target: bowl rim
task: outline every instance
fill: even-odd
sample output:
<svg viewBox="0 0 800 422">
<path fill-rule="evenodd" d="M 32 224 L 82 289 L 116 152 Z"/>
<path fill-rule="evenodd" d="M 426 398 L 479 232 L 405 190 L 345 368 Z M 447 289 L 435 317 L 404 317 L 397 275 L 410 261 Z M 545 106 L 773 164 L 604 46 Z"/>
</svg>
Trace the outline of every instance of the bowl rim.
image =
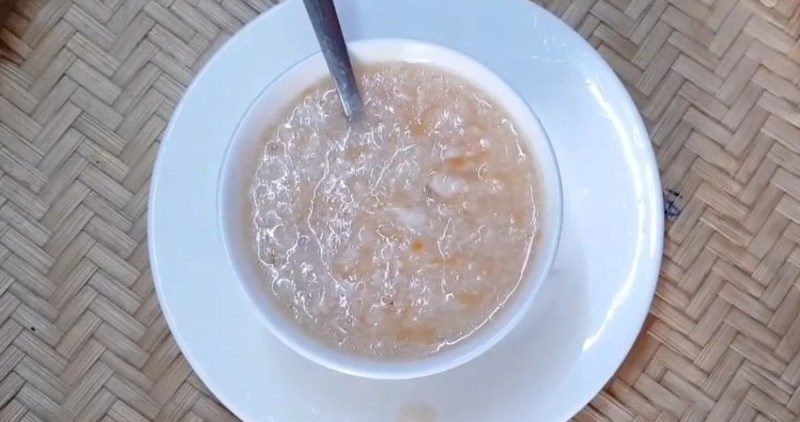
<svg viewBox="0 0 800 422">
<path fill-rule="evenodd" d="M 490 97 L 513 117 L 517 129 L 523 128 L 523 132 L 535 132 L 534 136 L 523 137 L 529 149 L 536 143 L 535 155 L 540 178 L 550 180 L 546 187 L 545 220 L 545 227 L 538 232 L 544 234 L 533 249 L 545 253 L 537 257 L 534 273 L 529 274 L 533 257 L 526 262 L 525 274 L 509 301 L 488 326 L 480 328 L 460 345 L 414 360 L 379 359 L 356 355 L 337 350 L 314 338 L 275 309 L 269 301 L 259 300 L 239 261 L 234 250 L 239 248 L 230 240 L 231 222 L 229 200 L 232 169 L 239 161 L 232 158 L 241 143 L 249 123 L 258 115 L 272 92 L 291 85 L 292 95 L 280 100 L 287 104 L 308 88 L 319 82 L 328 73 L 322 54 L 318 52 L 303 59 L 288 68 L 268 84 L 255 98 L 242 115 L 225 150 L 217 188 L 217 215 L 222 231 L 223 247 L 236 276 L 270 332 L 290 349 L 312 362 L 335 371 L 361 377 L 382 380 L 418 378 L 446 371 L 466 363 L 490 349 L 515 328 L 529 310 L 537 292 L 546 279 L 554 260 L 561 235 L 563 215 L 563 193 L 561 176 L 551 141 L 538 118 L 528 103 L 502 78 L 479 61 L 454 49 L 430 42 L 404 38 L 381 38 L 349 42 L 348 47 L 354 63 L 394 61 L 425 64 L 468 82 L 478 91 Z M 452 60 L 487 78 L 490 82 L 481 81 L 467 75 L 465 69 L 443 64 L 447 60 Z M 310 72 L 319 74 L 319 78 L 299 78 Z M 492 85 L 499 90 L 490 92 L 479 85 Z M 274 114 L 279 115 L 286 107 L 283 103 Z M 293 84 L 299 79 L 305 84 Z"/>
</svg>

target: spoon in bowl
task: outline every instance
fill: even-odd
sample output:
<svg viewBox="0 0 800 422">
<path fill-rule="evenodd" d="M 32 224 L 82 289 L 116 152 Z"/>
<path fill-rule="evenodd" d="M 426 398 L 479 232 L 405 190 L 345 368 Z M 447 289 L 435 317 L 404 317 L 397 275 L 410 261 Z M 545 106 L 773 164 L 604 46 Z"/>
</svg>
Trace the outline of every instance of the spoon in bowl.
<svg viewBox="0 0 800 422">
<path fill-rule="evenodd" d="M 343 36 L 333 0 L 304 0 L 304 4 L 313 27 L 329 70 L 339 93 L 346 116 L 352 121 L 359 120 L 363 107 L 363 105 Z"/>
</svg>

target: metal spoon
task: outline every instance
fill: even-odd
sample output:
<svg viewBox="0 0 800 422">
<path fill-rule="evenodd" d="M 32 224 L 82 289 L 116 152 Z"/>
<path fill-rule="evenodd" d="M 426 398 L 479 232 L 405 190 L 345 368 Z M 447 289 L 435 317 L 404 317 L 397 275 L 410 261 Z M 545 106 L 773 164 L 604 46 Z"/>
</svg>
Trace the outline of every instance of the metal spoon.
<svg viewBox="0 0 800 422">
<path fill-rule="evenodd" d="M 304 0 L 304 4 L 315 32 L 323 54 L 340 96 L 345 113 L 351 120 L 357 120 L 361 114 L 363 105 L 339 22 L 333 0 Z"/>
</svg>

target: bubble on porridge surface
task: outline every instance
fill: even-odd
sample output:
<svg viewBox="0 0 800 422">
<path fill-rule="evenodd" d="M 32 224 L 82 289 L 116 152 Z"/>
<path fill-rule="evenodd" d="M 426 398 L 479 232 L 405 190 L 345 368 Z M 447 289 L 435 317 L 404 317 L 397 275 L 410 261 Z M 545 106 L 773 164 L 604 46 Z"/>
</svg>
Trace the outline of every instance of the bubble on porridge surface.
<svg viewBox="0 0 800 422">
<path fill-rule="evenodd" d="M 454 345 L 483 326 L 500 309 L 519 284 L 535 233 L 534 168 L 518 134 L 500 107 L 461 80 L 426 66 L 390 63 L 360 69 L 358 77 L 364 101 L 364 118 L 351 126 L 342 112 L 339 97 L 328 80 L 308 90 L 267 135 L 250 190 L 256 246 L 264 280 L 275 303 L 293 320 L 322 341 L 357 354 L 387 357 L 410 357 L 426 355 Z"/>
</svg>

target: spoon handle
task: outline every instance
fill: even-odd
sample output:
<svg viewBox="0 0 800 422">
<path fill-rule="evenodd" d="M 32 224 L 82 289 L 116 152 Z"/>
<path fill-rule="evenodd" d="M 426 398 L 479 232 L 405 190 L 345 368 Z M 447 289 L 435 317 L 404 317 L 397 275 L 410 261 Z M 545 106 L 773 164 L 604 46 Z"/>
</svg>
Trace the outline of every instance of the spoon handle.
<svg viewBox="0 0 800 422">
<path fill-rule="evenodd" d="M 362 110 L 362 101 L 358 89 L 352 67 L 337 15 L 333 0 L 304 0 L 305 6 L 327 64 L 341 98 L 345 113 L 351 120 L 359 118 Z"/>
</svg>

